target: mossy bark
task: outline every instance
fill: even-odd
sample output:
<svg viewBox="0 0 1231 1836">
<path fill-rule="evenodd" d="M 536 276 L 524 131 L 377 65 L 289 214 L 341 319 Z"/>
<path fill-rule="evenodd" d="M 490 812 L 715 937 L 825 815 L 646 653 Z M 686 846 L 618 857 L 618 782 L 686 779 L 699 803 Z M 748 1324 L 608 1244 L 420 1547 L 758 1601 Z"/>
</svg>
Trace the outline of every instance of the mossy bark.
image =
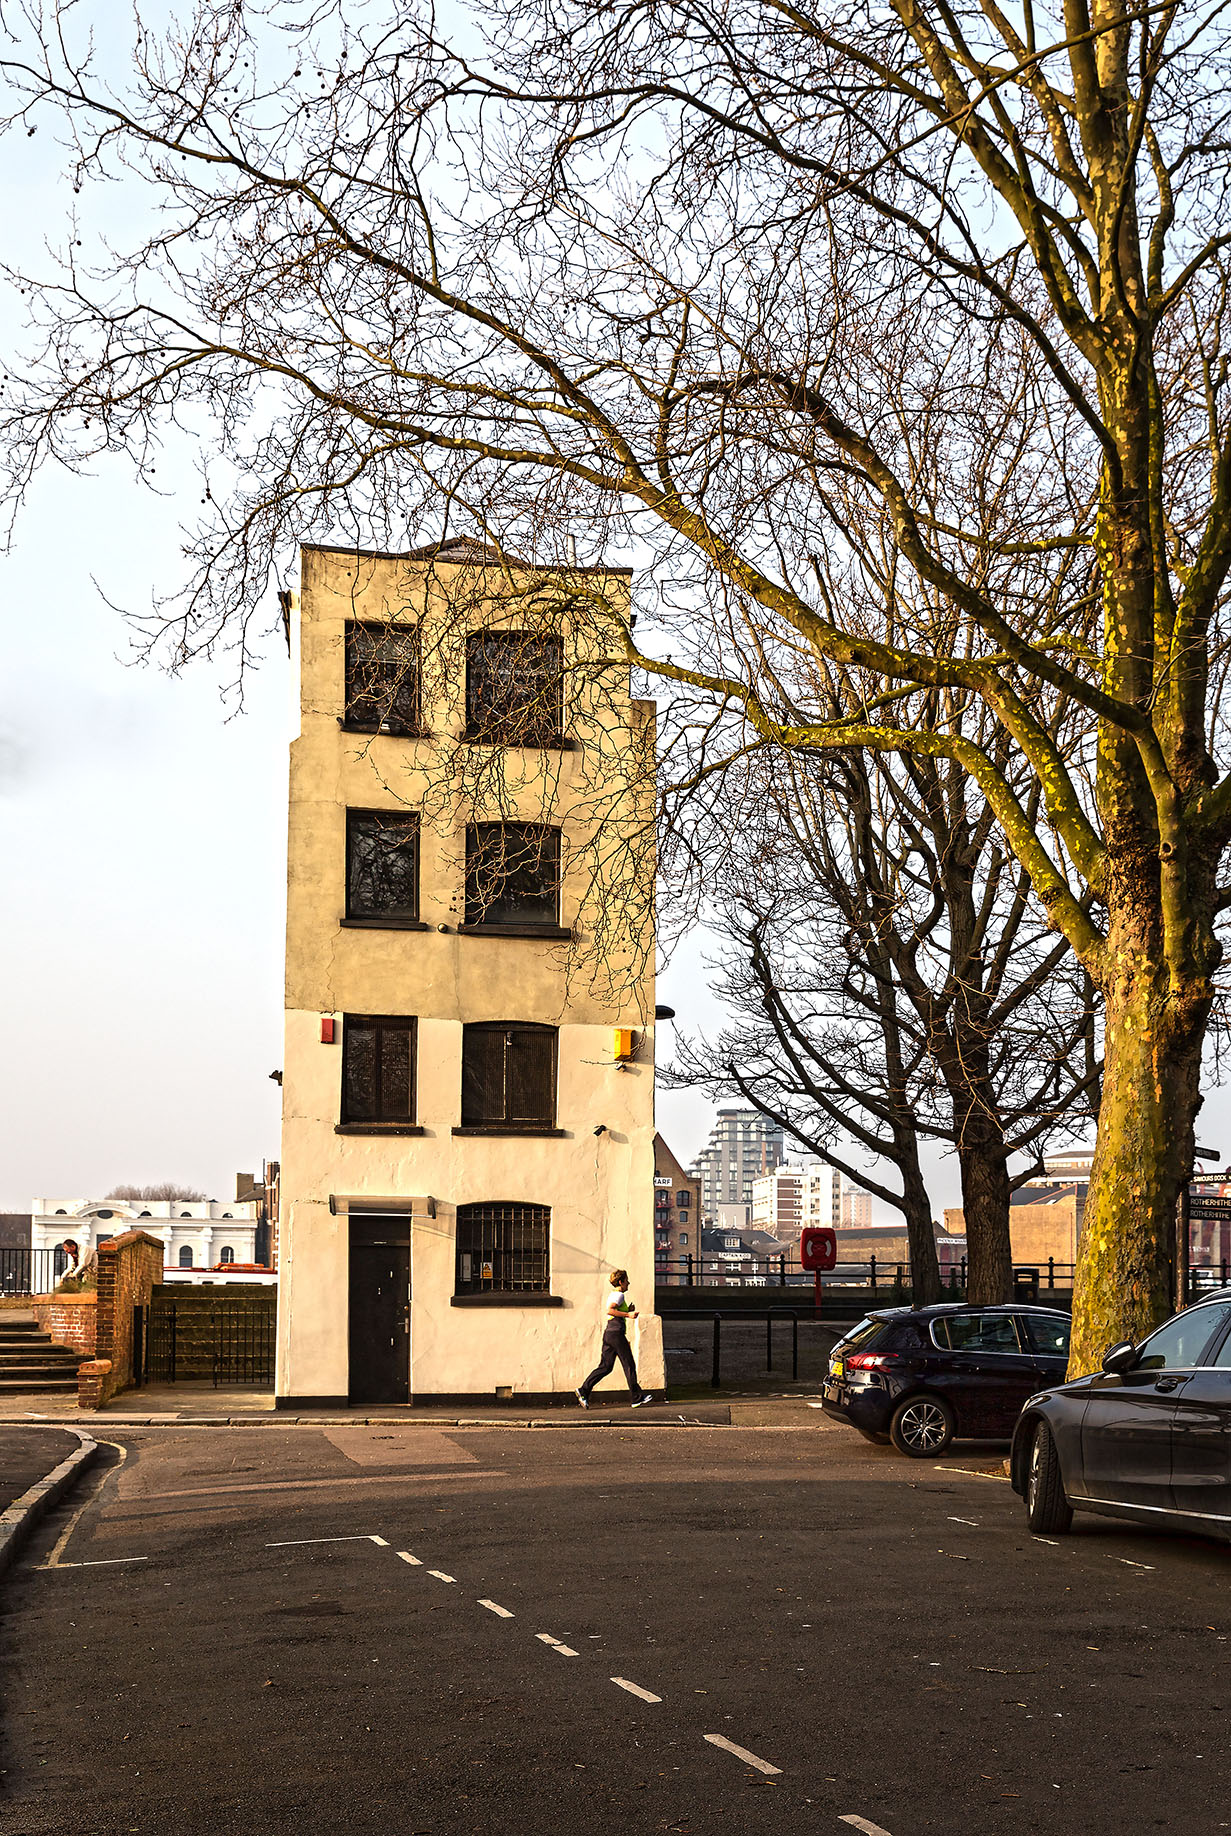
<svg viewBox="0 0 1231 1836">
<path fill-rule="evenodd" d="M 1097 1369 L 1108 1346 L 1125 1337 L 1140 1339 L 1173 1310 L 1176 1274 L 1176 1211 L 1182 1183 L 1192 1174 L 1195 1120 L 1200 1106 L 1200 1056 L 1211 1000 L 1209 976 L 1193 973 L 1186 986 L 1169 977 L 1156 952 L 1134 948 L 1130 933 L 1139 927 L 1122 922 L 1113 926 L 1111 942 L 1117 973 L 1106 991 L 1105 1073 L 1097 1142 L 1082 1227 L 1074 1292 L 1070 1378 Z"/>
</svg>

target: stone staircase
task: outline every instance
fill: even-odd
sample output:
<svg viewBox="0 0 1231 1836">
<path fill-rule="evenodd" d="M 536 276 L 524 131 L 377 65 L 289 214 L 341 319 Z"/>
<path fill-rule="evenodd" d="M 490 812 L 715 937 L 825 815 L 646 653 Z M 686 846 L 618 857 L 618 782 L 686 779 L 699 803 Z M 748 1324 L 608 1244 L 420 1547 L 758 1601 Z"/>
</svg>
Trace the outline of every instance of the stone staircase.
<svg viewBox="0 0 1231 1836">
<path fill-rule="evenodd" d="M 77 1392 L 77 1367 L 84 1360 L 78 1352 L 54 1343 L 48 1334 L 40 1329 L 33 1314 L 5 1312 L 0 1315 L 0 1396 L 19 1394 L 44 1394 L 50 1392 Z"/>
</svg>

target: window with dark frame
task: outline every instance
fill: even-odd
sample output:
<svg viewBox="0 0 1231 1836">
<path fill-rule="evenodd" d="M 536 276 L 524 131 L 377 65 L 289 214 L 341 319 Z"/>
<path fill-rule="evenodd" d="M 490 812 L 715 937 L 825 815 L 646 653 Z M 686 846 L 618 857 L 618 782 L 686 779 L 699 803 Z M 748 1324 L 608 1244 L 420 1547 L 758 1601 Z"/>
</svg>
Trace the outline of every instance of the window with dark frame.
<svg viewBox="0 0 1231 1836">
<path fill-rule="evenodd" d="M 554 1128 L 555 1109 L 557 1029 L 549 1026 L 505 1023 L 470 1023 L 463 1027 L 462 1080 L 462 1127 Z"/>
<path fill-rule="evenodd" d="M 344 1017 L 342 1049 L 342 1124 L 413 1124 L 415 1111 L 415 1081 L 416 1019 L 406 1017 L 348 1015 Z"/>
<path fill-rule="evenodd" d="M 347 809 L 346 915 L 350 917 L 418 920 L 419 846 L 419 819 L 416 813 Z"/>
<path fill-rule="evenodd" d="M 465 922 L 469 925 L 541 925 L 559 929 L 560 861 L 560 830 L 542 824 L 499 822 L 468 824 L 466 838 L 466 895 Z"/>
<path fill-rule="evenodd" d="M 503 1293 L 545 1293 L 549 1291 L 549 1261 L 550 1207 L 516 1203 L 476 1203 L 457 1207 L 456 1293 L 460 1294 Z"/>
<path fill-rule="evenodd" d="M 420 636 L 417 626 L 349 621 L 345 633 L 345 727 L 356 730 L 412 736 L 420 732 Z"/>
<path fill-rule="evenodd" d="M 470 634 L 467 641 L 466 712 L 465 738 L 473 741 L 526 746 L 549 746 L 560 741 L 563 727 L 563 647 L 561 638 L 520 631 L 488 630 Z"/>
</svg>

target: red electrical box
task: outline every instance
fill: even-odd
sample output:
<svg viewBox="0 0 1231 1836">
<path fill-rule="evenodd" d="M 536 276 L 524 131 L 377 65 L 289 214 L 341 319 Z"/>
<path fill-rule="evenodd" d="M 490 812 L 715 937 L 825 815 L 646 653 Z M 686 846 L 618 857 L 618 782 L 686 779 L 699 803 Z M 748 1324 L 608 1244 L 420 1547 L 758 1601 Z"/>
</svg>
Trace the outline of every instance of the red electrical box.
<svg viewBox="0 0 1231 1836">
<path fill-rule="evenodd" d="M 333 1017 L 322 1016 L 320 1022 L 320 1043 L 331 1044 L 335 1043 L 335 1021 Z"/>
<path fill-rule="evenodd" d="M 837 1243 L 835 1230 L 830 1227 L 811 1227 L 802 1230 L 800 1242 L 800 1262 L 803 1270 L 819 1273 L 832 1271 L 837 1265 Z"/>
</svg>

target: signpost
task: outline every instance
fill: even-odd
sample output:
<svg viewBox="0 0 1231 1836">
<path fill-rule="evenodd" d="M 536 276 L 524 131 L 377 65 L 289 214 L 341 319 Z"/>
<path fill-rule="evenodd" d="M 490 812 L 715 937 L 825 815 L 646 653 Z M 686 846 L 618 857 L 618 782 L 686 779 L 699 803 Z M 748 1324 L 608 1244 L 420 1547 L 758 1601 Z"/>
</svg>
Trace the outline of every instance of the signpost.
<svg viewBox="0 0 1231 1836">
<path fill-rule="evenodd" d="M 1203 1181 L 1220 1184 L 1231 1182 L 1231 1171 L 1222 1175 L 1214 1174 L 1199 1175 L 1181 1188 L 1178 1210 L 1176 1267 L 1177 1287 L 1176 1305 L 1180 1310 L 1188 1305 L 1191 1261 L 1191 1224 L 1194 1220 L 1212 1222 L 1231 1220 L 1231 1193 L 1193 1191 L 1193 1185 Z M 1214 1152 L 1197 1148 L 1197 1158 L 1210 1159 L 1218 1157 Z"/>
</svg>

